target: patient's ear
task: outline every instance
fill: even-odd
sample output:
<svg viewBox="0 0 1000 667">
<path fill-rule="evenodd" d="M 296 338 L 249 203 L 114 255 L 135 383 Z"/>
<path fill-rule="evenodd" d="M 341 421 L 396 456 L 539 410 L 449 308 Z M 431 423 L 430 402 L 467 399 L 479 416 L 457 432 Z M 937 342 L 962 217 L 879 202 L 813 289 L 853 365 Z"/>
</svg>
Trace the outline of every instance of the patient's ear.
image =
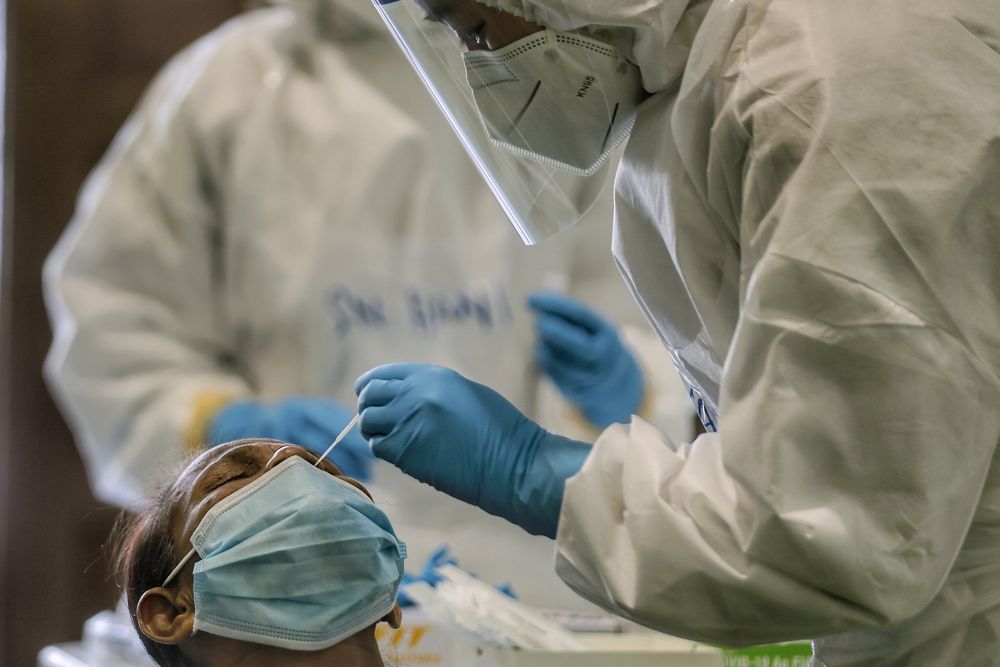
<svg viewBox="0 0 1000 667">
<path fill-rule="evenodd" d="M 139 628 L 144 635 L 154 641 L 164 644 L 177 644 L 191 636 L 194 630 L 194 606 L 189 595 L 184 592 L 176 592 L 164 587 L 157 587 L 144 592 L 137 605 L 136 614 Z"/>
<path fill-rule="evenodd" d="M 402 620 L 402 612 L 398 602 L 387 615 L 381 619 L 382 622 L 386 622 L 394 629 L 399 628 Z"/>
</svg>

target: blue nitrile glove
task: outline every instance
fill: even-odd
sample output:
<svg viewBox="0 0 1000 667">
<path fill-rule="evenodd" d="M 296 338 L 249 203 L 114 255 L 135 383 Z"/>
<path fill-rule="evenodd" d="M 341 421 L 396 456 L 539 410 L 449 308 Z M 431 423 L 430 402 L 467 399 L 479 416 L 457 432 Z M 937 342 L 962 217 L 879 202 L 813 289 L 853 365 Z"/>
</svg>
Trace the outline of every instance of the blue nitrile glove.
<svg viewBox="0 0 1000 667">
<path fill-rule="evenodd" d="M 394 364 L 377 368 L 360 377 L 355 388 L 359 396 L 360 428 L 362 435 L 370 440 L 375 455 L 389 461 L 414 478 L 456 498 L 515 523 L 531 533 L 555 536 L 566 480 L 580 469 L 591 446 L 548 433 L 490 388 L 471 381 L 446 368 L 424 364 Z"/>
<path fill-rule="evenodd" d="M 633 356 L 621 341 L 616 328 L 582 303 L 556 292 L 538 292 L 529 297 L 528 304 L 535 313 L 538 339 L 535 350 L 538 363 L 566 398 L 578 407 L 587 419 L 597 427 L 603 428 L 615 423 L 627 422 L 642 404 L 645 389 L 643 373 Z"/>
<path fill-rule="evenodd" d="M 322 454 L 352 418 L 353 414 L 334 401 L 321 397 L 293 396 L 276 403 L 266 403 L 255 400 L 243 400 L 230 403 L 217 414 L 209 425 L 207 436 L 211 446 L 243 438 L 270 438 L 300 445 L 318 455 Z M 369 446 L 355 429 L 334 449 L 329 458 L 345 475 L 361 481 L 369 481 L 374 457 Z"/>
</svg>

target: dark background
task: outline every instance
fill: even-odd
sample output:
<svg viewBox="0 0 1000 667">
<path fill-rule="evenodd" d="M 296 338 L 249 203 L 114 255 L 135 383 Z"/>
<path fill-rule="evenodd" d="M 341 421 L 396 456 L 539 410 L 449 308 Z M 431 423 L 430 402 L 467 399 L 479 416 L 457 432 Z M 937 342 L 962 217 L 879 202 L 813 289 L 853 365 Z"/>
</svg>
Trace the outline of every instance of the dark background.
<svg viewBox="0 0 1000 667">
<path fill-rule="evenodd" d="M 5 7 L 7 48 L 4 137 L 4 195 L 0 257 L 0 615 L 0 667 L 32 667 L 42 646 L 79 639 L 85 618 L 115 603 L 102 547 L 117 512 L 98 503 L 90 493 L 72 438 L 45 388 L 40 371 L 51 337 L 41 294 L 41 264 L 71 216 L 77 190 L 137 100 L 148 81 L 172 53 L 244 8 L 248 0 L 6 0 Z"/>
</svg>

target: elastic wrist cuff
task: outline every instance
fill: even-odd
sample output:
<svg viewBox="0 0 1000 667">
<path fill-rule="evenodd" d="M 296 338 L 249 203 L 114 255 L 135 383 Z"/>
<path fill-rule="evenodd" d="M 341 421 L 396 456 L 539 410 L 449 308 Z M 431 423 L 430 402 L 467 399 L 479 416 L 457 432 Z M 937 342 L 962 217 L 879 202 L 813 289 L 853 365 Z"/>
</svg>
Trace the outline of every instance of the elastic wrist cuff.
<svg viewBox="0 0 1000 667">
<path fill-rule="evenodd" d="M 225 392 L 200 392 L 194 399 L 190 418 L 184 434 L 184 446 L 186 451 L 190 453 L 196 453 L 201 451 L 211 444 L 207 442 L 208 429 L 212 421 L 219 412 L 234 399 L 233 395 Z"/>
<path fill-rule="evenodd" d="M 652 392 L 649 391 L 648 387 L 644 387 L 642 399 L 637 409 L 634 414 L 650 422 L 650 415 L 652 414 L 653 408 Z"/>
</svg>

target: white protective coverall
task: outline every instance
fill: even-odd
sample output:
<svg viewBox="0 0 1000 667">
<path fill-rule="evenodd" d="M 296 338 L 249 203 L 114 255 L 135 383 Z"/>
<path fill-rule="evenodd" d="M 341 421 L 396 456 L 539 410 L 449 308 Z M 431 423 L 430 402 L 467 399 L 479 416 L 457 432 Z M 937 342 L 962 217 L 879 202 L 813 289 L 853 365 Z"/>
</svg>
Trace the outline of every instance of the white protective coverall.
<svg viewBox="0 0 1000 667">
<path fill-rule="evenodd" d="M 600 605 L 671 634 L 732 645 L 818 636 L 817 654 L 830 665 L 1000 666 L 1000 261 L 1000 8 L 995 0 L 895 0 L 836 3 L 800 0 L 482 0 L 558 31 L 613 26 L 612 39 L 630 49 L 648 92 L 617 177 L 614 250 L 630 288 L 719 431 L 678 447 L 642 420 L 606 430 L 580 473 L 568 482 L 558 533 L 558 571 L 575 590 Z"/>
<path fill-rule="evenodd" d="M 376 365 L 401 360 L 443 363 L 497 387 L 516 404 L 560 431 L 578 417 L 550 386 L 543 388 L 533 364 L 533 319 L 523 301 L 530 291 L 559 284 L 618 323 L 634 325 L 625 335 L 641 358 L 653 356 L 646 368 L 650 412 L 680 431 L 691 428 L 692 412 L 676 372 L 663 360 L 608 255 L 610 235 L 602 220 L 538 249 L 525 248 L 510 231 L 505 218 L 369 4 L 326 2 L 258 11 L 234 20 L 181 53 L 166 67 L 83 190 L 75 218 L 45 267 L 47 295 L 56 332 L 46 369 L 51 385 L 75 428 L 93 488 L 108 503 L 131 504 L 185 455 L 185 431 L 204 397 L 279 399 L 292 394 L 324 394 L 351 406 L 356 376 Z M 410 568 L 418 569 L 430 551 L 447 542 L 463 566 L 490 582 L 510 581 L 525 601 L 570 607 L 581 603 L 552 572 L 553 545 L 420 484 L 378 460 L 370 489 L 409 546 Z"/>
</svg>

